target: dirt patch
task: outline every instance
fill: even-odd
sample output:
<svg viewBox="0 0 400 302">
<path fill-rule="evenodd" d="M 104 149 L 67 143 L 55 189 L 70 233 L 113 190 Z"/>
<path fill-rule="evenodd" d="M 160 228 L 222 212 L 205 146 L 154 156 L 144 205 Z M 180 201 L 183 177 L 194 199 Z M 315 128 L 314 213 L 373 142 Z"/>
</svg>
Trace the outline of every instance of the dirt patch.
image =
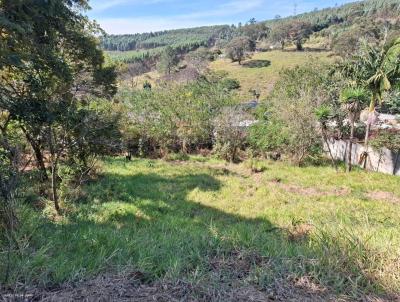
<svg viewBox="0 0 400 302">
<path fill-rule="evenodd" d="M 308 223 L 300 223 L 295 225 L 287 230 L 288 234 L 288 240 L 295 242 L 302 241 L 308 238 L 310 234 L 314 228 L 314 226 Z"/>
<path fill-rule="evenodd" d="M 147 274 L 133 270 L 118 274 L 107 273 L 92 279 L 73 283 L 67 283 L 53 289 L 34 289 L 26 290 L 24 295 L 13 295 L 0 292 L 0 301 L 31 301 L 54 302 L 79 301 L 154 302 L 258 302 L 281 301 L 295 302 L 299 301 L 310 302 L 336 301 L 349 302 L 355 300 L 346 296 L 338 296 L 330 289 L 317 283 L 313 278 L 306 276 L 298 277 L 277 273 L 272 280 L 266 283 L 259 284 L 254 274 L 255 268 L 273 272 L 275 267 L 272 259 L 262 256 L 255 252 L 249 251 L 234 251 L 226 254 L 211 256 L 208 261 L 208 270 L 195 281 L 181 280 L 172 281 L 163 279 L 155 281 Z M 378 302 L 400 301 L 398 297 L 383 298 L 379 297 L 363 296 L 356 301 Z M 302 224 L 298 224 L 302 230 L 306 228 Z"/>
<path fill-rule="evenodd" d="M 394 193 L 383 191 L 373 191 L 366 194 L 369 199 L 383 201 L 391 203 L 395 203 L 400 204 L 400 198 L 393 194 Z"/>
<path fill-rule="evenodd" d="M 251 302 L 285 301 L 291 302 L 300 301 L 309 302 L 336 301 L 349 302 L 354 300 L 347 297 L 335 295 L 326 288 L 314 282 L 309 277 L 293 278 L 278 278 L 270 283 L 266 288 L 260 288 L 243 280 L 246 274 L 238 274 L 235 278 L 226 280 L 220 275 L 220 280 L 216 280 L 215 276 L 209 280 L 207 278 L 198 284 L 179 280 L 175 282 L 161 281 L 147 283 L 145 277 L 140 271 L 115 275 L 111 274 L 104 274 L 93 279 L 80 282 L 65 284 L 56 289 L 49 290 L 39 289 L 28 291 L 24 294 L 13 295 L 7 294 L 0 295 L 0 301 L 36 301 L 49 302 L 90 301 L 152 302 L 156 301 L 163 302 Z M 230 260 L 214 263 L 213 273 L 220 272 L 226 272 L 226 269 L 233 268 L 234 264 Z M 400 301 L 397 297 L 385 298 L 371 297 L 367 296 L 359 301 L 378 302 Z M 239 270 L 244 269 L 243 272 L 247 272 L 248 264 L 243 265 L 244 257 L 238 263 Z M 263 262 L 262 258 L 257 257 L 258 261 Z"/>
<path fill-rule="evenodd" d="M 328 190 L 322 190 L 311 187 L 302 187 L 297 185 L 291 184 L 286 184 L 276 180 L 273 180 L 269 182 L 271 184 L 287 192 L 288 192 L 299 195 L 306 196 L 316 197 L 333 196 L 337 196 L 337 197 L 349 195 L 351 192 L 351 190 L 347 188 L 336 188 Z"/>
</svg>

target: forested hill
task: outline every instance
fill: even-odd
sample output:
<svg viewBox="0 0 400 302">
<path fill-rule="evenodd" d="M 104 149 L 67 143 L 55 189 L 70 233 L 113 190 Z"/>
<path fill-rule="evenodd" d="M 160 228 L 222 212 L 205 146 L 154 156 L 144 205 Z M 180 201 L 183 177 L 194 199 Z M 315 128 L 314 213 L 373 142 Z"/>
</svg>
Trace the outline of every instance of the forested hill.
<svg viewBox="0 0 400 302">
<path fill-rule="evenodd" d="M 194 48 L 202 46 L 209 46 L 219 39 L 228 39 L 234 30 L 231 26 L 225 25 L 219 26 L 212 26 L 184 29 L 170 30 L 140 34 L 124 35 L 111 35 L 107 36 L 102 39 L 102 45 L 105 50 L 112 51 L 146 50 L 167 46 L 173 46 L 185 48 Z"/>
<path fill-rule="evenodd" d="M 228 41 L 234 37 L 243 34 L 244 27 L 232 25 L 221 25 L 215 26 L 181 29 L 130 35 L 109 35 L 102 38 L 102 48 L 109 51 L 130 51 L 132 50 L 143 51 L 169 46 L 185 51 L 194 49 L 201 46 L 212 46 L 219 41 Z M 337 30 L 343 31 L 366 18 L 378 17 L 397 17 L 400 13 L 400 0 L 368 0 L 366 1 L 356 2 L 333 8 L 328 8 L 285 18 L 277 18 L 273 20 L 264 21 L 259 23 L 270 27 L 277 26 L 291 20 L 300 20 L 312 23 L 315 31 L 320 31 L 328 28 L 332 26 Z"/>
</svg>

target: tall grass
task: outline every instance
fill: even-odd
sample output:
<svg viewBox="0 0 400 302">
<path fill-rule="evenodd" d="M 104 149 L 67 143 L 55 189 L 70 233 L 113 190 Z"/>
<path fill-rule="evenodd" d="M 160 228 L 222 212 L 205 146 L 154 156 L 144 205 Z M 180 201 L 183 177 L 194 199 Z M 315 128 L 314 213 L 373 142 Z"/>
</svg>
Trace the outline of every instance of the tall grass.
<svg viewBox="0 0 400 302">
<path fill-rule="evenodd" d="M 38 285 L 47 286 L 89 278 L 103 272 L 124 270 L 128 267 L 141 271 L 147 280 L 167 279 L 172 280 L 182 279 L 194 282 L 213 282 L 208 285 L 218 287 L 219 283 L 237 279 L 265 289 L 275 280 L 308 277 L 316 283 L 337 293 L 357 297 L 368 294 L 399 293 L 400 283 L 399 257 L 400 253 L 400 229 L 399 205 L 366 197 L 369 190 L 389 190 L 400 197 L 398 178 L 373 173 L 355 172 L 351 174 L 337 173 L 328 166 L 297 168 L 281 163 L 264 162 L 262 172 L 254 173 L 247 163 L 235 165 L 213 160 L 200 161 L 195 158 L 185 162 L 168 162 L 148 160 L 138 160 L 128 163 L 120 159 L 110 159 L 105 162 L 103 175 L 85 188 L 84 197 L 78 204 L 63 204 L 71 210 L 64 219 L 56 219 L 25 206 L 24 227 L 20 234 L 21 249 L 12 253 L 12 270 L 4 286 Z M 8 259 L 3 251 L 0 255 L 0 271 L 2 276 Z M 218 277 L 213 273 L 218 266 Z M 342 189 L 338 195 L 336 188 Z"/>
</svg>

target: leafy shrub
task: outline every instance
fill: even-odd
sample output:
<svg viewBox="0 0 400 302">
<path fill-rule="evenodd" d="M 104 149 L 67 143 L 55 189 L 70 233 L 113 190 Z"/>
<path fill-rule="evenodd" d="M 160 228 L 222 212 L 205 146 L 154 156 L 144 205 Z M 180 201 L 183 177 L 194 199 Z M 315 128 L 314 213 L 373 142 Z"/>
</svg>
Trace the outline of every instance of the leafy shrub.
<svg viewBox="0 0 400 302">
<path fill-rule="evenodd" d="M 259 122 L 252 127 L 250 134 L 250 143 L 253 149 L 258 150 L 265 155 L 269 152 L 276 152 L 284 154 L 290 157 L 295 163 L 300 164 L 317 153 L 322 152 L 320 136 L 318 130 L 318 120 L 314 110 L 324 104 L 331 104 L 333 98 L 337 97 L 334 91 L 330 90 L 335 86 L 331 81 L 328 75 L 328 71 L 323 65 L 311 64 L 312 65 L 285 70 L 281 74 L 281 79 L 277 82 L 271 95 L 265 104 L 258 111 L 258 118 Z"/>
<path fill-rule="evenodd" d="M 247 113 L 240 108 L 226 107 L 221 112 L 214 120 L 214 133 L 215 139 L 214 152 L 222 159 L 232 162 L 238 160 L 238 151 L 246 145 L 247 139 L 247 130 L 243 123 L 253 118 Z"/>
<path fill-rule="evenodd" d="M 220 84 L 222 88 L 223 89 L 228 91 L 235 90 L 240 88 L 240 82 L 238 80 L 230 78 L 225 78 L 227 79 L 223 79 Z"/>
<path fill-rule="evenodd" d="M 171 151 L 176 152 L 188 153 L 195 149 L 212 145 L 213 121 L 220 109 L 234 102 L 234 97 L 230 92 L 221 89 L 222 78 L 210 75 L 210 78 L 202 78 L 196 81 L 182 85 L 167 84 L 159 89 L 134 91 L 128 90 L 121 92 L 120 97 L 125 105 L 124 139 L 126 147 L 132 152 L 144 156 L 158 153 L 163 156 Z"/>
<path fill-rule="evenodd" d="M 271 65 L 271 61 L 267 60 L 253 60 L 243 63 L 243 66 L 250 68 L 260 68 L 267 67 Z"/>
<path fill-rule="evenodd" d="M 400 152 L 400 136 L 398 132 L 396 131 L 392 131 L 394 132 L 382 130 L 376 134 L 371 140 L 371 146 L 378 150 L 384 147 L 394 152 Z"/>
<path fill-rule="evenodd" d="M 285 148 L 287 145 L 289 137 L 285 130 L 283 123 L 277 120 L 270 120 L 268 121 L 261 121 L 255 124 L 250 128 L 249 141 L 250 147 L 265 156 L 270 152 L 284 152 Z"/>
</svg>

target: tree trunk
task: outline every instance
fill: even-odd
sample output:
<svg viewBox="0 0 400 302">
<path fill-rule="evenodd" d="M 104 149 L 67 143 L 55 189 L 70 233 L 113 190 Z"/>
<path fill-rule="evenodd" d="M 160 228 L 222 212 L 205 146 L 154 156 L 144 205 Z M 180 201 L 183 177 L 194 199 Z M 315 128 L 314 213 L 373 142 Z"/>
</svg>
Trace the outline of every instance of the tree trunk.
<svg viewBox="0 0 400 302">
<path fill-rule="evenodd" d="M 19 127 L 21 128 L 27 140 L 31 146 L 34 152 L 35 157 L 37 165 L 37 167 L 39 170 L 41 175 L 41 179 L 42 181 L 46 181 L 48 180 L 48 176 L 44 160 L 44 157 L 39 144 L 36 142 L 26 130 L 23 126 Z"/>
<path fill-rule="evenodd" d="M 366 132 L 364 142 L 366 156 L 363 164 L 363 167 L 366 168 L 367 161 L 368 157 L 368 153 L 369 141 L 370 132 L 372 124 L 373 116 L 375 113 L 375 106 L 376 94 L 374 93 L 371 98 L 371 102 L 370 103 L 368 119 L 366 128 Z"/>
<path fill-rule="evenodd" d="M 58 197 L 57 188 L 57 162 L 53 162 L 51 168 L 51 183 L 52 197 L 57 213 L 60 214 L 60 209 Z"/>
<path fill-rule="evenodd" d="M 54 203 L 55 208 L 58 214 L 60 214 L 61 213 L 59 203 L 58 195 L 57 191 L 58 187 L 57 181 L 58 159 L 59 158 L 58 153 L 56 149 L 56 141 L 54 133 L 53 135 L 53 130 L 50 125 L 49 130 L 49 147 L 50 151 L 51 169 L 51 183 L 52 199 Z"/>
<path fill-rule="evenodd" d="M 400 150 L 397 150 L 397 154 L 396 157 L 394 164 L 393 173 L 391 174 L 396 175 L 398 163 L 400 156 Z"/>
<path fill-rule="evenodd" d="M 347 156 L 347 165 L 346 172 L 351 172 L 352 168 L 352 146 L 354 138 L 354 127 L 355 127 L 354 123 L 354 119 L 352 119 L 351 122 L 351 131 L 350 135 L 348 151 Z"/>
<path fill-rule="evenodd" d="M 334 167 L 337 173 L 338 169 L 338 168 L 335 160 L 332 153 L 331 149 L 329 145 L 329 140 L 328 142 L 327 136 L 324 129 L 323 131 L 322 129 L 322 133 L 323 139 L 325 142 L 326 146 L 327 146 L 330 157 L 331 158 L 332 166 L 333 167 Z"/>
<path fill-rule="evenodd" d="M 188 150 L 187 143 L 186 139 L 183 139 L 182 144 L 182 153 L 184 154 L 188 154 Z"/>
<path fill-rule="evenodd" d="M 303 49 L 301 41 L 296 41 L 296 47 L 297 51 L 302 51 Z"/>
<path fill-rule="evenodd" d="M 285 47 L 285 42 L 283 41 L 281 41 L 281 50 L 283 51 Z"/>
<path fill-rule="evenodd" d="M 43 155 L 41 149 L 40 151 L 40 147 L 35 144 L 31 144 L 32 148 L 34 151 L 35 156 L 37 164 L 37 166 L 39 170 L 41 175 L 41 179 L 44 181 L 46 181 L 48 180 L 48 176 L 45 164 Z"/>
</svg>

